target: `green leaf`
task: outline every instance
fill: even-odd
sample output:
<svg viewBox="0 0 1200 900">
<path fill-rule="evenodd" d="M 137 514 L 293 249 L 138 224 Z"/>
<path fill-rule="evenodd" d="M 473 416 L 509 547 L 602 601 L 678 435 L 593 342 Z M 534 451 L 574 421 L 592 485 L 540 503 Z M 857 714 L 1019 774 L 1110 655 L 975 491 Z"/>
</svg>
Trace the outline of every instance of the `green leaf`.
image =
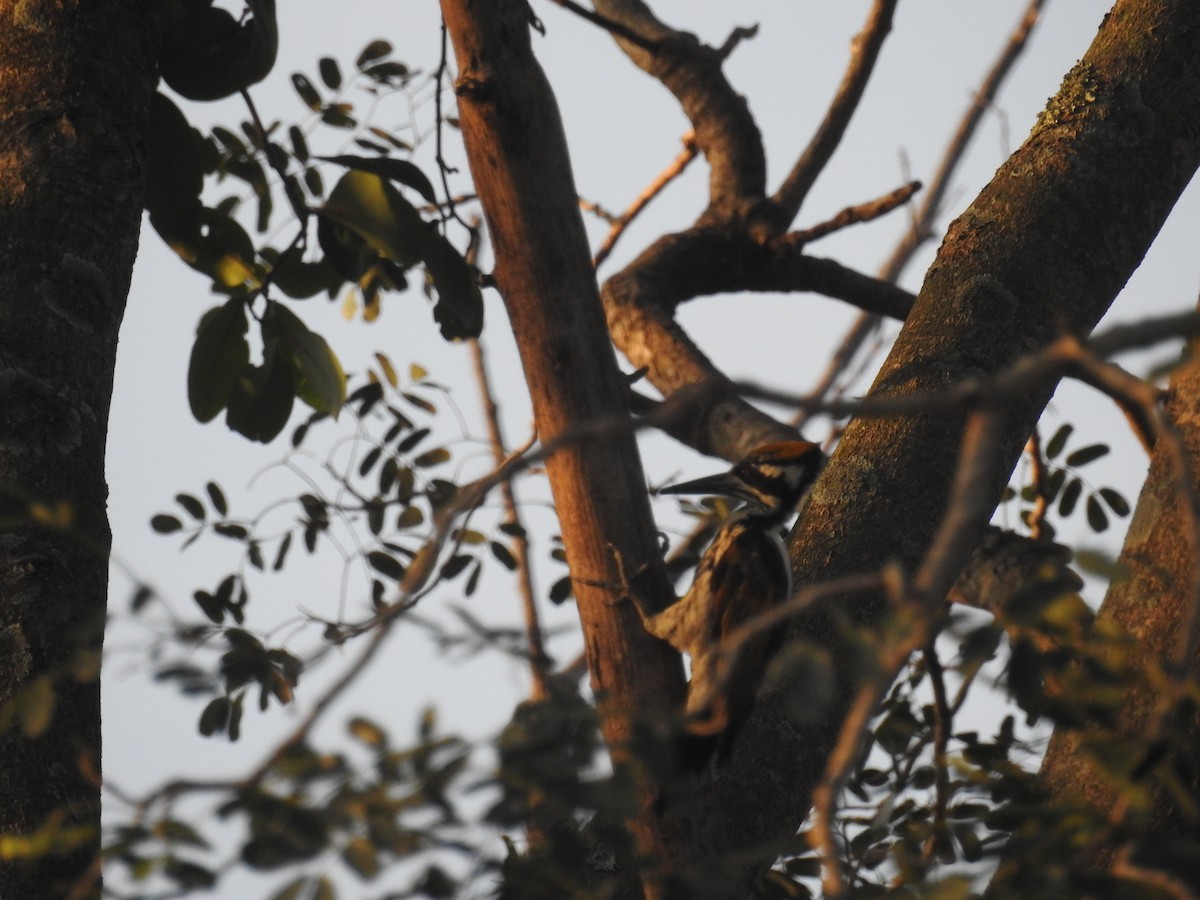
<svg viewBox="0 0 1200 900">
<path fill-rule="evenodd" d="M 206 889 L 215 886 L 217 879 L 216 875 L 211 870 L 192 862 L 174 857 L 169 857 L 166 862 L 163 869 L 163 873 L 183 888 L 190 890 Z"/>
<path fill-rule="evenodd" d="M 566 601 L 573 593 L 573 585 L 570 576 L 564 576 L 551 585 L 549 592 L 549 599 L 553 604 L 558 605 Z"/>
<path fill-rule="evenodd" d="M 193 595 L 195 601 L 207 618 L 215 624 L 222 624 L 226 608 L 226 604 L 206 591 L 196 590 Z"/>
<path fill-rule="evenodd" d="M 435 321 L 439 324 L 443 337 L 449 340 L 478 337 L 482 330 L 483 318 L 483 301 L 474 270 L 444 236 L 435 232 L 427 247 L 424 257 L 426 268 L 433 281 L 438 297 L 434 312 Z"/>
<path fill-rule="evenodd" d="M 318 63 L 318 69 L 322 80 L 326 86 L 335 91 L 341 87 L 342 81 L 342 76 L 337 61 L 331 57 L 321 57 Z"/>
<path fill-rule="evenodd" d="M 387 157 L 383 158 L 363 157 L 352 155 L 338 155 L 316 158 L 344 166 L 350 169 L 374 174 L 414 189 L 430 204 L 437 204 L 436 193 L 432 184 L 422 170 L 414 164 L 406 160 Z"/>
<path fill-rule="evenodd" d="M 381 368 L 381 372 L 389 385 L 393 388 L 397 388 L 399 384 L 398 376 L 394 367 L 389 357 L 377 351 L 374 355 Z"/>
<path fill-rule="evenodd" d="M 399 582 L 403 579 L 405 570 L 403 565 L 393 556 L 383 551 L 376 550 L 367 553 L 367 561 L 371 567 L 385 576 Z"/>
<path fill-rule="evenodd" d="M 1060 468 L 1052 469 L 1045 481 L 1044 490 L 1048 503 L 1053 503 L 1064 485 L 1067 473 L 1066 469 Z"/>
<path fill-rule="evenodd" d="M 150 124 L 146 131 L 146 154 L 144 206 L 149 213 L 156 229 L 169 231 L 178 226 L 181 219 L 191 218 L 199 208 L 204 176 L 198 136 L 176 105 L 159 91 L 151 97 Z"/>
<path fill-rule="evenodd" d="M 163 534 L 173 533 L 182 529 L 182 523 L 177 517 L 167 514 L 158 514 L 153 516 L 150 523 L 153 530 L 158 533 Z"/>
<path fill-rule="evenodd" d="M 230 394 L 226 417 L 227 426 L 253 441 L 267 443 L 279 434 L 286 425 L 291 413 L 295 392 L 291 363 L 283 358 L 276 340 L 268 340 L 264 348 L 264 363 L 260 366 L 248 366 Z"/>
<path fill-rule="evenodd" d="M 281 255 L 273 248 L 264 248 L 260 254 L 271 266 L 271 279 L 286 295 L 295 299 L 306 299 L 323 292 L 334 296 L 343 282 L 332 262 L 327 258 L 311 261 L 304 261 L 304 251 L 295 245 Z"/>
<path fill-rule="evenodd" d="M 459 554 L 450 557 L 441 568 L 440 577 L 443 580 L 451 580 L 461 573 L 473 561 L 473 557 Z"/>
<path fill-rule="evenodd" d="M 1066 457 L 1065 464 L 1072 467 L 1079 467 L 1103 457 L 1110 452 L 1109 446 L 1105 444 L 1093 444 L 1074 451 Z"/>
<path fill-rule="evenodd" d="M 451 459 L 451 454 L 449 450 L 445 448 L 435 448 L 421 454 L 414 458 L 413 463 L 416 467 L 426 468 L 441 464 Z"/>
<path fill-rule="evenodd" d="M 164 4 L 168 12 L 162 49 L 159 60 L 162 77 L 171 88 L 188 99 L 206 101 L 221 99 L 262 80 L 274 66 L 278 47 L 278 32 L 275 11 L 275 0 L 244 0 L 252 16 L 239 22 L 229 11 L 213 6 L 210 1 Z"/>
<path fill-rule="evenodd" d="M 1074 510 L 1082 493 L 1083 486 L 1081 481 L 1077 478 L 1071 480 L 1066 486 L 1062 493 L 1058 506 L 1058 510 L 1060 515 L 1065 518 L 1070 516 Z"/>
<path fill-rule="evenodd" d="M 235 540 L 243 541 L 248 538 L 249 532 L 244 526 L 230 523 L 219 523 L 213 526 L 214 532 L 222 536 Z"/>
<path fill-rule="evenodd" d="M 363 72 L 378 83 L 390 84 L 393 78 L 402 85 L 411 71 L 403 63 L 392 61 L 387 61 L 364 67 Z M 453 120 L 447 117 L 447 122 L 453 124 Z"/>
<path fill-rule="evenodd" d="M 297 125 L 291 125 L 288 130 L 289 139 L 292 149 L 292 153 L 298 162 L 303 163 L 307 162 L 310 157 L 307 141 L 302 130 Z"/>
<path fill-rule="evenodd" d="M 1065 423 L 1057 429 L 1052 437 L 1046 443 L 1044 449 L 1044 456 L 1049 460 L 1056 458 L 1062 451 L 1065 447 L 1066 443 L 1074 429 L 1070 423 Z"/>
<path fill-rule="evenodd" d="M 1086 511 L 1088 523 L 1092 530 L 1098 533 L 1106 531 L 1109 526 L 1109 520 L 1102 505 L 1094 494 L 1089 494 L 1086 501 Z"/>
<path fill-rule="evenodd" d="M 215 510 L 222 516 L 228 515 L 228 505 L 224 493 L 217 483 L 211 481 L 206 484 L 206 491 Z"/>
<path fill-rule="evenodd" d="M 244 301 L 234 298 L 205 313 L 198 326 L 196 339 L 191 354 L 188 373 L 188 399 L 193 414 L 199 422 L 208 422 L 226 407 L 235 384 L 243 376 L 249 360 L 249 347 L 246 337 L 248 326 Z"/>
<path fill-rule="evenodd" d="M 351 736 L 369 746 L 378 749 L 386 747 L 387 743 L 387 735 L 383 728 L 374 722 L 362 717 L 353 717 L 346 727 Z"/>
<path fill-rule="evenodd" d="M 199 521 L 203 521 L 206 516 L 206 511 L 200 500 L 193 496 L 185 493 L 181 493 L 176 495 L 175 499 L 191 516 Z"/>
<path fill-rule="evenodd" d="M 293 534 L 289 531 L 283 537 L 278 548 L 272 567 L 272 571 L 280 571 L 284 566 L 288 552 L 291 546 Z"/>
<path fill-rule="evenodd" d="M 356 60 L 356 66 L 361 69 L 368 64 L 391 54 L 393 49 L 392 44 L 385 40 L 377 39 L 368 43 L 360 53 Z"/>
<path fill-rule="evenodd" d="M 509 549 L 502 544 L 493 540 L 490 544 L 490 549 L 494 557 L 509 571 L 514 571 L 517 567 L 517 561 Z"/>
<path fill-rule="evenodd" d="M 364 837 L 354 837 L 348 842 L 343 850 L 343 858 L 347 865 L 357 873 L 362 879 L 371 879 L 379 873 L 381 867 L 376 850 L 372 843 Z"/>
<path fill-rule="evenodd" d="M 231 705 L 228 698 L 223 696 L 215 698 L 207 704 L 200 717 L 198 728 L 201 736 L 210 737 L 217 733 L 225 731 L 230 717 Z"/>
<path fill-rule="evenodd" d="M 304 876 L 289 883 L 269 900 L 335 900 L 336 896 L 332 883 L 323 877 Z"/>
<path fill-rule="evenodd" d="M 338 181 L 321 210 L 322 216 L 351 230 L 380 254 L 406 267 L 419 262 L 436 231 L 422 219 L 413 206 L 381 175 L 352 168 Z"/>
<path fill-rule="evenodd" d="M 1121 517 L 1129 516 L 1130 510 L 1130 506 L 1128 502 L 1122 494 L 1114 489 L 1108 487 L 1099 489 L 1099 493 L 1115 514 Z"/>
<path fill-rule="evenodd" d="M 184 822 L 174 819 L 163 819 L 156 823 L 154 829 L 154 835 L 164 842 L 176 844 L 184 844 L 205 849 L 209 848 L 209 844 L 194 827 Z"/>
<path fill-rule="evenodd" d="M 304 104 L 312 111 L 319 111 L 322 107 L 322 100 L 319 93 L 306 76 L 300 73 L 294 73 L 291 77 L 292 84 Z"/>
<path fill-rule="evenodd" d="M 309 330 L 302 321 L 281 304 L 273 303 L 269 308 L 263 323 L 264 339 L 277 338 L 280 352 L 290 365 L 296 396 L 318 412 L 327 413 L 336 418 L 346 398 L 346 376 L 338 360 L 323 337 Z"/>
</svg>

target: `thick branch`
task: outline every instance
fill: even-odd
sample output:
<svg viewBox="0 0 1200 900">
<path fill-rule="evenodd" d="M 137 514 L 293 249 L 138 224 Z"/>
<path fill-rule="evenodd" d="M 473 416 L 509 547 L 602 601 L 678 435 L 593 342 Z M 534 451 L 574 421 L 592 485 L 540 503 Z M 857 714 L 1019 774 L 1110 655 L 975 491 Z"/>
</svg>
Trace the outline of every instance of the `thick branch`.
<svg viewBox="0 0 1200 900">
<path fill-rule="evenodd" d="M 766 187 L 766 162 L 761 136 L 744 98 L 733 89 L 722 72 L 723 52 L 701 43 L 693 34 L 674 30 L 659 20 L 641 0 L 595 0 L 594 5 L 598 13 L 630 30 L 658 47 L 653 53 L 618 37 L 617 42 L 634 63 L 662 83 L 675 97 L 694 128 L 696 143 L 710 165 L 709 206 L 699 221 L 706 223 L 744 217 L 764 199 Z"/>
<path fill-rule="evenodd" d="M 773 198 L 779 209 L 780 225 L 785 228 L 795 217 L 812 186 L 840 143 L 852 117 L 860 102 L 884 41 L 891 28 L 897 0 L 875 0 L 862 31 L 851 42 L 851 58 L 836 95 L 816 133 Z"/>
<path fill-rule="evenodd" d="M 454 45 L 460 73 L 456 86 L 465 147 L 495 249 L 495 281 L 506 304 L 532 398 L 538 433 L 547 443 L 581 424 L 628 415 L 626 388 L 607 337 L 558 109 L 548 82 L 531 53 L 525 0 L 443 0 L 442 11 Z M 605 735 L 618 767 L 627 764 L 634 714 L 663 717 L 682 703 L 684 686 L 679 656 L 643 631 L 632 603 L 622 602 L 623 572 L 638 573 L 637 586 L 651 605 L 673 595 L 661 565 L 640 462 L 631 431 L 600 441 L 566 444 L 547 459 L 547 469 L 575 587 L 595 693 L 600 700 Z M 639 809 L 631 825 L 640 858 L 672 862 L 686 857 L 686 841 L 659 812 L 659 790 L 646 771 L 633 770 Z M 635 867 L 629 857 L 623 858 L 623 892 L 639 893 Z M 646 885 L 646 896 L 657 896 L 662 886 L 652 879 Z"/>
<path fill-rule="evenodd" d="M 602 292 L 612 338 L 636 368 L 647 367 L 649 380 L 666 396 L 696 385 L 726 385 L 726 379 L 674 322 L 674 306 L 696 296 L 735 291 L 811 291 L 846 300 L 875 312 L 903 319 L 911 305 L 911 294 L 830 261 L 803 255 L 801 248 L 785 237 L 765 244 L 756 242 L 739 229 L 697 229 L 663 237 L 623 271 L 607 281 Z M 792 436 L 795 432 L 736 397 L 731 389 L 712 391 L 709 407 L 702 411 L 687 442 L 701 451 L 735 460 L 766 439 Z"/>
<path fill-rule="evenodd" d="M 1087 334 L 1134 271 L 1200 160 L 1200 7 L 1188 0 L 1120 0 L 1085 57 L 1067 77 L 1027 140 L 951 229 L 899 337 L 872 390 L 872 396 L 903 395 L 994 372 L 1063 333 Z M 881 559 L 895 558 L 910 572 L 922 558 L 947 510 L 964 424 L 962 414 L 946 413 L 852 422 L 793 533 L 791 552 L 800 585 L 875 569 Z M 768 863 L 770 843 L 788 837 L 808 812 L 814 788 L 859 684 L 843 625 L 868 628 L 882 622 L 883 601 L 857 599 L 815 605 L 795 626 L 796 636 L 824 647 L 836 662 L 837 692 L 821 723 L 801 730 L 788 722 L 786 688 L 765 695 L 747 723 L 727 771 L 717 782 L 716 845 L 727 851 L 760 852 L 759 865 Z M 1007 403 L 997 424 L 997 458 L 985 487 L 995 503 L 1053 386 L 1049 383 Z M 950 586 L 942 577 L 955 567 L 946 564 L 924 596 L 942 598 Z M 987 516 L 968 526 L 979 533 Z M 964 555 L 970 544 L 964 540 L 954 553 Z"/>
<path fill-rule="evenodd" d="M 881 270 L 880 277 L 886 281 L 898 281 L 905 268 L 920 247 L 934 236 L 933 226 L 951 180 L 984 115 L 1024 49 L 1039 18 L 1046 0 L 1031 0 L 1021 20 L 977 91 L 949 144 L 913 216 L 912 225 Z"/>
<path fill-rule="evenodd" d="M 1195 650 L 1194 633 L 1198 602 L 1196 472 L 1200 470 L 1200 423 L 1194 413 L 1200 400 L 1200 368 L 1193 359 L 1173 375 L 1165 409 L 1166 428 L 1152 455 L 1150 468 L 1117 564 L 1126 576 L 1113 580 L 1098 617 L 1116 623 L 1136 639 L 1138 664 L 1162 669 L 1176 677 L 1195 679 L 1200 675 L 1200 657 Z M 1126 692 L 1124 704 L 1110 730 L 1097 728 L 1095 733 L 1060 728 L 1052 738 L 1041 775 L 1052 797 L 1061 804 L 1080 804 L 1111 820 L 1119 817 L 1120 792 L 1081 747 L 1107 732 L 1109 740 L 1150 742 L 1159 737 L 1172 703 L 1160 679 L 1139 678 Z M 1100 864 L 1116 871 L 1122 852 L 1154 857 L 1156 847 L 1181 841 L 1200 842 L 1194 815 L 1180 805 L 1170 788 L 1150 782 L 1154 813 L 1140 824 L 1109 833 L 1082 853 L 1075 865 L 1090 868 Z M 1166 767 L 1179 771 L 1196 771 L 1199 742 L 1194 715 L 1190 715 L 1190 740 L 1162 741 L 1167 753 Z M 1200 891 L 1200 879 L 1193 864 L 1176 873 L 1194 894 Z M 1000 878 L 1019 883 L 1021 879 L 1011 862 L 1001 869 Z M 1124 849 L 1122 843 L 1132 838 L 1133 845 Z"/>
</svg>

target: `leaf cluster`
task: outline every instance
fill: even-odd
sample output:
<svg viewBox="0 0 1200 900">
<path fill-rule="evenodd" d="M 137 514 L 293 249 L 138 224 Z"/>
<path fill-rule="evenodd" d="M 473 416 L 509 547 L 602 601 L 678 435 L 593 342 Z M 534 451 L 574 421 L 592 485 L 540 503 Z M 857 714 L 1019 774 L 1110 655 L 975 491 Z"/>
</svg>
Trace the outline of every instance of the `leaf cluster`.
<svg viewBox="0 0 1200 900">
<path fill-rule="evenodd" d="M 353 84 L 346 83 L 336 59 L 324 58 L 319 63 L 320 80 L 335 96 L 327 100 L 313 81 L 298 72 L 291 77 L 294 88 L 314 118 L 306 126 L 291 124 L 282 140 L 280 122 L 263 125 L 244 88 L 265 75 L 225 74 L 240 82 L 230 90 L 224 82 L 204 91 L 177 76 L 165 77 L 168 85 L 189 99 L 211 99 L 241 90 L 252 116 L 234 129 L 215 125 L 206 135 L 191 125 L 179 107 L 160 91 L 153 99 L 147 165 L 146 210 L 158 234 L 189 265 L 210 280 L 213 291 L 231 298 L 202 316 L 189 364 L 188 397 L 194 416 L 205 423 L 225 410 L 227 426 L 254 441 L 269 442 L 285 427 L 297 397 L 318 411 L 336 415 L 345 399 L 345 374 L 325 339 L 308 328 L 272 290 L 298 301 L 325 292 L 331 299 L 347 288 L 361 293 L 368 320 L 378 316 L 383 292 L 405 290 L 412 267 L 423 266 L 434 301 L 433 314 L 447 340 L 478 336 L 482 326 L 482 299 L 475 271 L 445 236 L 443 222 L 427 220 L 404 192 L 410 192 L 436 212 L 441 206 L 428 176 L 407 157 L 412 145 L 376 126 L 360 124 L 347 92 L 354 86 L 372 96 L 404 89 L 412 75 L 404 64 L 390 59 L 391 46 L 375 40 L 358 55 Z M 178 0 L 178 40 L 199 42 L 196 53 L 211 62 L 215 52 L 205 41 L 248 52 L 262 37 L 257 23 L 274 22 L 274 2 L 254 0 L 253 17 L 238 26 L 225 11 L 194 0 Z M 293 237 L 283 248 L 251 235 L 238 219 L 244 200 L 236 193 L 212 205 L 205 200 L 206 189 L 231 179 L 244 185 L 256 202 L 254 228 L 259 236 L 277 228 L 278 196 L 281 192 L 293 226 Z M 313 155 L 310 145 L 316 128 L 352 131 L 356 145 L 371 155 Z M 185 52 L 176 61 L 188 72 L 202 63 Z M 323 172 L 342 171 L 327 194 Z M 261 348 L 261 361 L 252 361 L 252 346 Z"/>
</svg>

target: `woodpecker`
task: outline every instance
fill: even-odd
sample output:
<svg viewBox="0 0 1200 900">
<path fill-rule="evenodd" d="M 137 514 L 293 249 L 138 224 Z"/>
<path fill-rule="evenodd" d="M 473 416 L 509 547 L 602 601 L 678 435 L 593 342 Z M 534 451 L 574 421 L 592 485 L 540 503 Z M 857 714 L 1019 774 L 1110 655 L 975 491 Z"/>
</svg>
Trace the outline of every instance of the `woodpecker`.
<svg viewBox="0 0 1200 900">
<path fill-rule="evenodd" d="M 783 441 L 760 445 L 728 472 L 664 488 L 658 493 L 677 494 L 691 493 L 722 494 L 746 501 L 718 530 L 698 564 L 693 582 L 684 596 L 656 616 L 641 615 L 648 631 L 690 657 L 691 671 L 686 706 L 686 731 L 695 737 L 731 736 L 752 705 L 777 633 L 765 631 L 750 638 L 733 652 L 722 642 L 741 625 L 787 599 L 791 592 L 791 565 L 778 531 L 818 475 L 825 458 L 817 445 L 806 441 Z"/>
</svg>

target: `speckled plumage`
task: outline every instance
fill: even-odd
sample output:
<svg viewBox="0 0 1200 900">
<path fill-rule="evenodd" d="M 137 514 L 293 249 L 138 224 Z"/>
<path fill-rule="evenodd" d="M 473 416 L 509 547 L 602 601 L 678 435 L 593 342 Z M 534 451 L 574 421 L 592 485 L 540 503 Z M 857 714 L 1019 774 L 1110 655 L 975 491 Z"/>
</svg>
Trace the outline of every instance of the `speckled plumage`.
<svg viewBox="0 0 1200 900">
<path fill-rule="evenodd" d="M 690 657 L 692 670 L 686 705 L 686 730 L 697 737 L 718 736 L 740 723 L 751 706 L 779 633 L 769 628 L 732 647 L 728 639 L 735 630 L 788 598 L 791 591 L 790 563 L 777 531 L 815 478 L 824 459 L 817 446 L 807 441 L 769 443 L 752 452 L 728 473 L 671 487 L 663 493 L 724 493 L 748 502 L 722 525 L 700 559 L 691 588 L 676 603 L 654 616 L 642 615 L 648 630 Z"/>
</svg>

